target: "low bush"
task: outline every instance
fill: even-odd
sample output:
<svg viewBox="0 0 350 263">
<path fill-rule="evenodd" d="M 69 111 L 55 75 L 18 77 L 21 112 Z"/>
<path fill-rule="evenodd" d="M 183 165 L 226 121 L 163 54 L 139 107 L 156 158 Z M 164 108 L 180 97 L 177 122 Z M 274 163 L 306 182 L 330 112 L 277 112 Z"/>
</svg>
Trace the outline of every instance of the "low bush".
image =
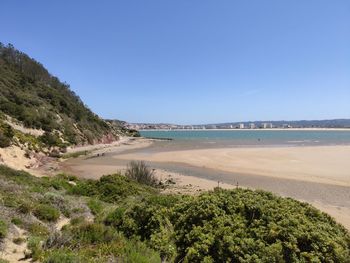
<svg viewBox="0 0 350 263">
<path fill-rule="evenodd" d="M 28 229 L 30 234 L 33 236 L 45 237 L 46 236 L 50 233 L 49 232 L 48 228 L 44 225 L 40 223 L 34 223 L 30 224 Z"/>
<path fill-rule="evenodd" d="M 15 224 L 17 226 L 22 226 L 23 224 L 23 220 L 21 218 L 15 217 L 11 219 L 11 223 Z"/>
<path fill-rule="evenodd" d="M 62 147 L 65 145 L 62 142 L 62 141 L 57 133 L 54 133 L 46 131 L 44 134 L 39 137 L 39 140 L 44 144 L 50 147 Z M 59 157 L 58 155 L 57 157 Z"/>
<path fill-rule="evenodd" d="M 19 237 L 13 239 L 13 243 L 17 244 L 18 245 L 19 245 L 25 242 L 25 238 Z"/>
<path fill-rule="evenodd" d="M 92 214 L 97 215 L 102 212 L 103 208 L 104 207 L 102 202 L 96 199 L 90 199 L 87 203 L 87 204 L 89 208 L 92 213 Z"/>
<path fill-rule="evenodd" d="M 6 237 L 8 229 L 8 226 L 6 222 L 0 219 L 0 239 L 4 238 L 5 237 Z"/>
<path fill-rule="evenodd" d="M 12 127 L 9 125 L 5 123 L 0 120 L 0 148 L 5 148 L 10 146 L 14 135 L 14 131 Z"/>
<path fill-rule="evenodd" d="M 0 148 L 5 148 L 10 146 L 11 144 L 11 139 L 7 137 L 2 133 L 0 131 Z"/>
<path fill-rule="evenodd" d="M 90 152 L 88 151 L 77 151 L 79 152 L 67 153 L 66 153 L 62 155 L 61 156 L 62 159 L 77 158 L 81 156 L 85 156 Z"/>
<path fill-rule="evenodd" d="M 75 253 L 65 249 L 60 249 L 62 250 L 59 250 L 51 252 L 50 253 L 46 259 L 42 262 L 46 263 L 78 263 L 82 262 L 81 258 Z"/>
<path fill-rule="evenodd" d="M 33 204 L 29 201 L 25 200 L 21 200 L 17 206 L 18 206 L 17 210 L 19 213 L 26 214 L 30 213 L 33 209 Z"/>
<path fill-rule="evenodd" d="M 218 189 L 214 192 L 204 193 L 199 196 L 188 197 L 165 197 L 161 198 L 151 197 L 129 208 L 125 211 L 118 209 L 106 217 L 106 224 L 110 224 L 130 237 L 136 236 L 148 242 L 150 246 L 159 251 L 163 259 L 169 259 L 176 253 L 176 262 L 180 261 L 185 262 L 347 262 L 350 257 L 350 237 L 347 231 L 330 217 L 307 204 L 290 199 L 277 197 L 267 192 L 238 189 L 229 191 Z M 168 198 L 173 202 L 168 202 Z"/>
<path fill-rule="evenodd" d="M 108 243 L 117 238 L 117 234 L 115 230 L 113 228 L 97 223 L 83 223 L 83 224 L 73 228 L 72 231 L 73 237 L 77 242 L 79 244 L 89 244 Z"/>
<path fill-rule="evenodd" d="M 154 186 L 157 184 L 157 179 L 155 178 L 154 171 L 147 166 L 144 161 L 133 161 L 128 164 L 128 166 L 125 175 L 129 178 L 138 182 L 139 183 Z"/>
<path fill-rule="evenodd" d="M 78 181 L 69 191 L 69 193 L 77 195 L 89 196 L 98 198 L 105 202 L 110 202 L 114 203 L 122 200 L 129 196 L 139 196 L 137 195 L 147 196 L 156 193 L 155 189 L 148 186 L 144 186 L 139 184 L 133 180 L 119 174 L 115 174 L 111 175 L 102 176 L 98 181 L 92 180 L 88 180 Z"/>
<path fill-rule="evenodd" d="M 39 237 L 34 236 L 29 238 L 27 246 L 30 252 L 28 256 L 32 259 L 33 262 L 38 261 L 42 259 L 44 251 L 42 247 L 42 241 L 40 237 Z"/>
<path fill-rule="evenodd" d="M 49 222 L 57 221 L 58 217 L 59 219 L 60 214 L 59 210 L 49 205 L 45 204 L 41 204 L 37 206 L 34 211 L 34 215 L 39 219 L 44 221 Z"/>
</svg>

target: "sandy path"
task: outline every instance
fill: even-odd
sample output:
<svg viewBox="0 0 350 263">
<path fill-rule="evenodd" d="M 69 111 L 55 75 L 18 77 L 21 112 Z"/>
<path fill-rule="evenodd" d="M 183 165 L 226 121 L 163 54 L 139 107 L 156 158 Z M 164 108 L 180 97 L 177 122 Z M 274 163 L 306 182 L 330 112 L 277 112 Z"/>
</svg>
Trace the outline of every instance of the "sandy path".
<svg viewBox="0 0 350 263">
<path fill-rule="evenodd" d="M 31 262 L 30 259 L 25 259 L 25 253 L 27 250 L 27 236 L 24 230 L 14 225 L 13 226 L 14 229 L 8 234 L 8 235 L 5 239 L 4 243 L 5 241 L 4 247 L 5 245 L 4 251 L 0 253 L 0 258 L 7 260 L 12 263 L 13 262 Z M 12 241 L 16 238 L 22 238 L 24 242 L 17 244 Z"/>
</svg>

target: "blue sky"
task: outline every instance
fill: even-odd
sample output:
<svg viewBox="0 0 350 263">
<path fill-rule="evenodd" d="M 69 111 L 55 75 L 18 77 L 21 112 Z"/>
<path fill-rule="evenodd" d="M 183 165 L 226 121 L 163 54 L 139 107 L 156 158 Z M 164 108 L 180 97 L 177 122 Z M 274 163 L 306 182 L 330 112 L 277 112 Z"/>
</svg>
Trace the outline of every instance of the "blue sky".
<svg viewBox="0 0 350 263">
<path fill-rule="evenodd" d="M 250 120 L 273 120 L 350 118 L 350 1 L 300 0 L 257 0 L 225 1 L 190 0 L 70 1 L 35 1 L 3 0 L 1 4 L 0 29 L 0 42 L 11 43 L 45 65 L 51 73 L 70 84 L 72 88 L 93 111 L 105 118 L 116 118 L 134 122 L 209 123 Z"/>
</svg>

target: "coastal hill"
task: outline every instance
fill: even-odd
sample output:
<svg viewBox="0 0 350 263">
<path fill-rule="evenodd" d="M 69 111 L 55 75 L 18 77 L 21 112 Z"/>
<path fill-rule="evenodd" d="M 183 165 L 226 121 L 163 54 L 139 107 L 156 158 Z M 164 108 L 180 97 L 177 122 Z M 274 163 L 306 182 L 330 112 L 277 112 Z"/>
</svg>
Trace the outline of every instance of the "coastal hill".
<svg viewBox="0 0 350 263">
<path fill-rule="evenodd" d="M 14 144 L 32 150 L 41 151 L 47 148 L 55 148 L 62 152 L 67 146 L 103 143 L 109 143 L 116 140 L 122 135 L 137 136 L 137 132 L 128 130 L 119 123 L 105 121 L 91 111 L 71 89 L 67 83 L 62 82 L 56 77 L 50 74 L 44 66 L 24 53 L 15 49 L 11 44 L 6 46 L 0 43 L 0 147 L 4 148 Z"/>
</svg>

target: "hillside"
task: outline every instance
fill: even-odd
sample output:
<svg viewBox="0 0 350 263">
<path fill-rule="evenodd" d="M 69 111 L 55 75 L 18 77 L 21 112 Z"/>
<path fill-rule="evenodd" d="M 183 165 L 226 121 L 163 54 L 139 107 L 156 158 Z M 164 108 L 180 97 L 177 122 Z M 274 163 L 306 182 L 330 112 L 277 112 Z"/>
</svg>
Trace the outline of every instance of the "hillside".
<svg viewBox="0 0 350 263">
<path fill-rule="evenodd" d="M 70 145 L 77 145 L 101 143 L 106 143 L 117 140 L 118 136 L 127 134 L 128 130 L 108 123 L 92 112 L 70 88 L 68 84 L 62 82 L 56 77 L 50 74 L 45 67 L 27 55 L 17 50 L 10 44 L 6 46 L 0 43 L 0 147 L 6 147 L 14 143 L 24 145 L 39 150 L 45 147 L 56 147 L 62 149 Z"/>
</svg>

